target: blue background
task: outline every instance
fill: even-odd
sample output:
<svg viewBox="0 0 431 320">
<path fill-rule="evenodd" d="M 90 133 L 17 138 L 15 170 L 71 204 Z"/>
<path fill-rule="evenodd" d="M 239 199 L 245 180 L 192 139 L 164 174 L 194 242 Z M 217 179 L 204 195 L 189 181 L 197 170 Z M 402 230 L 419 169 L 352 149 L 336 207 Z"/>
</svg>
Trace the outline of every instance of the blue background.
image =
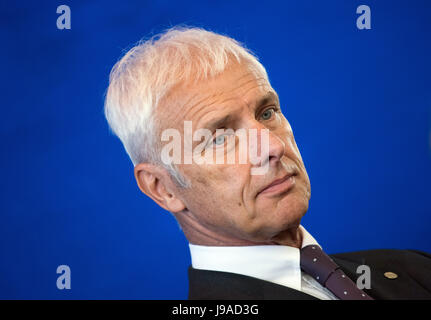
<svg viewBox="0 0 431 320">
<path fill-rule="evenodd" d="M 134 181 L 132 165 L 118 140 L 110 133 L 103 115 L 103 103 L 110 69 L 123 52 L 142 37 L 147 37 L 179 23 L 203 27 L 232 36 L 256 52 L 267 69 L 274 88 L 278 91 L 286 117 L 291 123 L 312 182 L 312 199 L 303 224 L 329 253 L 377 248 L 413 248 L 430 252 L 431 176 L 430 130 L 431 126 L 431 1 L 256 1 L 88 1 L 59 2 L 3 1 L 0 8 L 1 113 L 0 120 L 1 148 L 0 299 L 182 299 L 187 297 L 188 284 L 186 270 L 190 263 L 187 242 L 172 216 L 141 194 Z M 356 29 L 356 7 L 361 4 L 370 5 L 372 14 L 372 30 Z M 62 264 L 69 265 L 72 271 L 72 290 L 56 289 L 56 267 Z M 72 14 L 72 30 L 58 30 L 56 7 L 61 4 L 69 4 Z"/>
</svg>

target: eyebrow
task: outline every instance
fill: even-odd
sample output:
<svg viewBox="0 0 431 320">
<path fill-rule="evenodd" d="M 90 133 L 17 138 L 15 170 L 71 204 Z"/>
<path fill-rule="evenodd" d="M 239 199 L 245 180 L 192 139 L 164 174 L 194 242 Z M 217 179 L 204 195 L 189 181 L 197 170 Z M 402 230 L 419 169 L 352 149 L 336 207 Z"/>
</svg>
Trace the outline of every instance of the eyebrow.
<svg viewBox="0 0 431 320">
<path fill-rule="evenodd" d="M 271 91 L 270 91 L 260 98 L 256 104 L 256 109 L 269 103 L 270 102 L 275 101 L 278 105 L 279 101 L 278 96 L 275 92 Z"/>
<path fill-rule="evenodd" d="M 209 129 L 210 131 L 214 131 L 213 130 L 224 126 L 231 120 L 232 116 L 233 115 L 229 114 L 220 118 L 218 118 L 208 121 L 204 127 L 205 128 Z"/>
<path fill-rule="evenodd" d="M 202 128 L 206 128 L 212 131 L 218 128 L 220 128 L 226 126 L 226 124 L 230 122 L 234 116 L 231 113 L 227 115 L 220 117 L 218 117 L 207 122 Z M 259 98 L 255 105 L 257 110 L 261 107 L 273 101 L 277 103 L 278 103 L 278 96 L 272 91 L 270 91 L 266 93 L 266 94 Z"/>
</svg>

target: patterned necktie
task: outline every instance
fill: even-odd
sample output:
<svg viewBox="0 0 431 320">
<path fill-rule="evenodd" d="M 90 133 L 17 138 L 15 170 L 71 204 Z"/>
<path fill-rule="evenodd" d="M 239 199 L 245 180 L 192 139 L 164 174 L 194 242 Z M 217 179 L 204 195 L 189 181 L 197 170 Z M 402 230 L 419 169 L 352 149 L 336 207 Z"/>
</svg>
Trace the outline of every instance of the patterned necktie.
<svg viewBox="0 0 431 320">
<path fill-rule="evenodd" d="M 375 300 L 358 288 L 354 282 L 346 276 L 344 272 L 340 268 L 329 256 L 324 253 L 318 245 L 308 245 L 301 249 L 300 264 L 302 270 L 317 280 L 320 284 L 328 289 L 338 298 L 342 300 Z"/>
</svg>

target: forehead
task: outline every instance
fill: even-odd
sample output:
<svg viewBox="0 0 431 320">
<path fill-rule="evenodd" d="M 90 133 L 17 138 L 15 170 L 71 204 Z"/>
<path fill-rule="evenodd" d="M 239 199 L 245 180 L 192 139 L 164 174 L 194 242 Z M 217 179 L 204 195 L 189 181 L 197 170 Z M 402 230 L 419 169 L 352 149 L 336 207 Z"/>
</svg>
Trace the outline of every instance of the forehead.
<svg viewBox="0 0 431 320">
<path fill-rule="evenodd" d="M 265 75 L 242 64 L 236 64 L 228 67 L 225 71 L 213 78 L 199 82 L 191 82 L 180 84 L 173 88 L 160 105 L 159 109 L 163 124 L 172 127 L 177 123 L 187 120 L 195 120 L 200 118 L 209 112 L 213 113 L 231 107 L 243 105 L 252 106 L 270 91 L 274 92 Z"/>
</svg>

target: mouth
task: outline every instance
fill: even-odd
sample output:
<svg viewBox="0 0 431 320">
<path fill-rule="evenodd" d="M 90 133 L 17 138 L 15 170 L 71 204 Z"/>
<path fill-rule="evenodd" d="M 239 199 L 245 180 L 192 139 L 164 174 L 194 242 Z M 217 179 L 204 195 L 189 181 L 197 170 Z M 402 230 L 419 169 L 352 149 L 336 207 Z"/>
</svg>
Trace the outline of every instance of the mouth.
<svg viewBox="0 0 431 320">
<path fill-rule="evenodd" d="M 269 194 L 273 195 L 282 193 L 286 192 L 292 188 L 295 184 L 295 177 L 297 176 L 297 172 L 292 172 L 287 174 L 281 178 L 275 180 L 271 183 L 258 192 L 257 196 L 263 194 L 269 195 Z"/>
</svg>

